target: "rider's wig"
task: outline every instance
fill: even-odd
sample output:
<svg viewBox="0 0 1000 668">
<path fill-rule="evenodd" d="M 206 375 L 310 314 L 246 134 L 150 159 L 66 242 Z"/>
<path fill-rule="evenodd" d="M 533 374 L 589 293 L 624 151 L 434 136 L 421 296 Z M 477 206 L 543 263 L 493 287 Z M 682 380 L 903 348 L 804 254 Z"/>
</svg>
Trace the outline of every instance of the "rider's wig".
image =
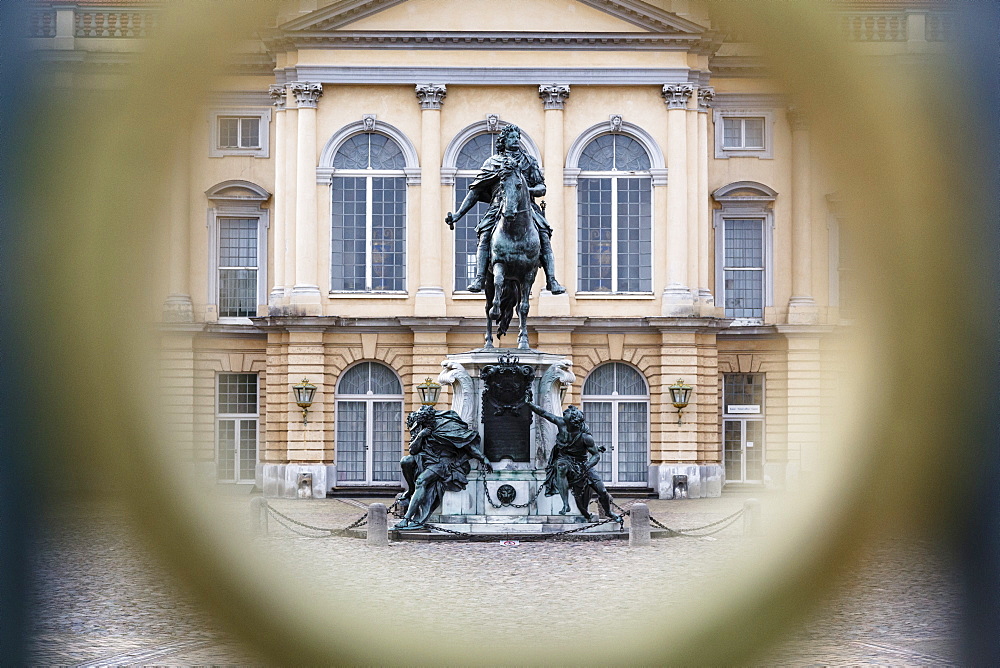
<svg viewBox="0 0 1000 668">
<path fill-rule="evenodd" d="M 498 133 L 496 141 L 496 148 L 498 152 L 504 152 L 506 139 L 511 135 L 516 135 L 520 140 L 521 132 L 519 127 L 513 124 L 507 124 Z"/>
</svg>

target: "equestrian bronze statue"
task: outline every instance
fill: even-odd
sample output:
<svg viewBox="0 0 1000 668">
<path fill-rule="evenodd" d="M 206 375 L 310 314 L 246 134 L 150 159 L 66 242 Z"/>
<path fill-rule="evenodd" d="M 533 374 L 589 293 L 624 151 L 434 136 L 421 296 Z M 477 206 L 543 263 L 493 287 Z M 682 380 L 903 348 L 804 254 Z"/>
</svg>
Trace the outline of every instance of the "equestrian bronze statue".
<svg viewBox="0 0 1000 668">
<path fill-rule="evenodd" d="M 547 277 L 546 288 L 554 294 L 562 294 L 567 290 L 556 281 L 550 241 L 552 230 L 533 198 L 545 195 L 545 186 L 536 160 L 524 152 L 520 143 L 520 130 L 516 125 L 506 125 L 497 137 L 497 153 L 486 160 L 458 211 L 447 214 L 446 222 L 451 228 L 479 202 L 489 203 L 489 207 L 476 228 L 479 239 L 477 254 L 477 276 L 467 288 L 472 292 L 485 291 L 487 323 L 485 348 L 493 348 L 493 323 L 497 323 L 497 336 L 503 336 L 507 331 L 515 310 L 519 318 L 518 349 L 528 349 L 527 322 L 530 290 L 538 269 L 542 267 Z"/>
</svg>

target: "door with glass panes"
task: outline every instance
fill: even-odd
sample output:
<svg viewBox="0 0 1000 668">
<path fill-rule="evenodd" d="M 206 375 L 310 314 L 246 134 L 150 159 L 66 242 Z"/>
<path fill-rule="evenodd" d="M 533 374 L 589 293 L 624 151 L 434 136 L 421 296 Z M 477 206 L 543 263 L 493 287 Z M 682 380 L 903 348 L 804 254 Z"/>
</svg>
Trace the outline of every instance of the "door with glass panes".
<svg viewBox="0 0 1000 668">
<path fill-rule="evenodd" d="M 219 373 L 217 377 L 216 424 L 216 477 L 218 482 L 233 483 L 254 483 L 258 458 L 258 422 L 259 418 L 258 377 L 256 373 Z"/>
<path fill-rule="evenodd" d="M 386 485 L 401 481 L 399 462 L 402 455 L 403 435 L 403 395 L 401 385 L 395 373 L 385 365 L 373 362 L 363 362 L 345 371 L 338 384 L 336 406 L 336 477 L 338 486 L 363 485 Z"/>
<path fill-rule="evenodd" d="M 726 483 L 762 482 L 765 456 L 764 430 L 764 375 L 757 373 L 723 374 L 724 394 L 722 428 L 725 470 Z"/>
<path fill-rule="evenodd" d="M 588 377 L 583 390 L 583 410 L 597 445 L 606 448 L 596 469 L 608 485 L 647 485 L 649 460 L 648 437 L 649 398 L 646 382 L 638 371 L 624 363 L 608 363 L 595 368 Z"/>
</svg>

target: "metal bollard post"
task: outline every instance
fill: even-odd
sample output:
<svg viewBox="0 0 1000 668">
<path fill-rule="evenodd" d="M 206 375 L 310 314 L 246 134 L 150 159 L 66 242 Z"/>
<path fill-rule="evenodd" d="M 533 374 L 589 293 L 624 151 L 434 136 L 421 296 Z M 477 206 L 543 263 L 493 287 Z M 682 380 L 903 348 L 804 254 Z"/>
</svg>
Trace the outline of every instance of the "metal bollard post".
<svg viewBox="0 0 1000 668">
<path fill-rule="evenodd" d="M 389 544 L 388 533 L 388 524 L 387 509 L 385 505 L 381 503 L 373 503 L 368 507 L 367 524 L 367 544 L 375 546 L 386 546 Z"/>
<path fill-rule="evenodd" d="M 254 536 L 268 535 L 268 505 L 266 499 L 262 497 L 251 499 L 250 503 L 251 527 Z"/>
<path fill-rule="evenodd" d="M 636 503 L 631 506 L 630 513 L 629 547 L 647 546 L 651 544 L 651 530 L 649 510 L 647 505 L 643 503 Z"/>
<path fill-rule="evenodd" d="M 744 504 L 743 527 L 743 532 L 744 536 L 757 536 L 762 535 L 763 531 L 762 522 L 762 514 L 761 505 L 759 501 L 755 499 L 747 499 Z"/>
</svg>

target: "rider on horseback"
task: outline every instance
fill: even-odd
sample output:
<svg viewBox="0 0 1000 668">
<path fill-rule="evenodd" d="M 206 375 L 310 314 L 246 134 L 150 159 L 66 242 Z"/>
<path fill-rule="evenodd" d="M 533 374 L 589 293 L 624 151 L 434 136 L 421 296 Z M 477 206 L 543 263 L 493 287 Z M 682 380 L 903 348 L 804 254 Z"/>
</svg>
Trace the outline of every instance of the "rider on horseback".
<svg viewBox="0 0 1000 668">
<path fill-rule="evenodd" d="M 489 207 L 476 228 L 478 237 L 477 262 L 477 276 L 467 288 L 470 292 L 481 292 L 490 261 L 490 241 L 495 227 L 501 215 L 502 198 L 501 177 L 503 170 L 512 166 L 520 170 L 527 184 L 532 198 L 543 196 L 546 190 L 539 166 L 536 160 L 521 149 L 520 130 L 516 125 L 508 124 L 500 132 L 497 139 L 497 153 L 486 160 L 477 176 L 469 187 L 469 191 L 457 213 L 447 215 L 446 222 L 451 227 L 479 202 L 489 203 Z M 541 248 L 539 262 L 546 275 L 546 288 L 553 294 L 562 294 L 567 291 L 556 279 L 550 239 L 553 232 L 539 207 L 532 201 L 532 218 L 537 228 Z"/>
</svg>

